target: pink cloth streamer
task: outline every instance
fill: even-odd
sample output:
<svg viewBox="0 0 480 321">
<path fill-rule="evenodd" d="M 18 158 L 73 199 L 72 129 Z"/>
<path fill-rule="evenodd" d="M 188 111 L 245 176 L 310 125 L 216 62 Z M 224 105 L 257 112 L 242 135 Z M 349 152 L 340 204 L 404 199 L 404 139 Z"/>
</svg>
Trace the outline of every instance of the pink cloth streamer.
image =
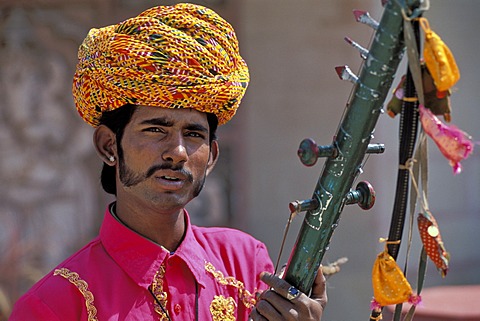
<svg viewBox="0 0 480 321">
<path fill-rule="evenodd" d="M 427 108 L 422 105 L 419 106 L 420 112 L 420 120 L 424 130 L 429 137 L 431 137 L 438 147 L 443 155 L 448 159 L 450 164 L 453 168 L 454 174 L 460 173 L 462 169 L 460 161 L 467 158 L 472 153 L 474 144 L 466 133 L 452 125 L 448 126 L 443 123 Z"/>
</svg>

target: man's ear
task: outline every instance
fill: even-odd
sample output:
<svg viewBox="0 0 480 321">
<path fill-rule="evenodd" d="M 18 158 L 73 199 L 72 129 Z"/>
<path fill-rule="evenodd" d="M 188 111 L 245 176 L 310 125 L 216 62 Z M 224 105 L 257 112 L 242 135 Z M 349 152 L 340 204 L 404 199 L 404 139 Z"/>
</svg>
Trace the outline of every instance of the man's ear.
<svg viewBox="0 0 480 321">
<path fill-rule="evenodd" d="M 210 150 L 209 161 L 208 159 L 206 174 L 208 175 L 213 169 L 218 159 L 219 153 L 219 148 L 218 141 L 213 139 L 210 145 Z"/>
<path fill-rule="evenodd" d="M 114 166 L 118 158 L 117 150 L 116 145 L 116 135 L 111 129 L 104 125 L 99 125 L 95 130 L 93 136 L 93 142 L 98 155 L 102 160 L 102 161 L 110 166 Z"/>
</svg>

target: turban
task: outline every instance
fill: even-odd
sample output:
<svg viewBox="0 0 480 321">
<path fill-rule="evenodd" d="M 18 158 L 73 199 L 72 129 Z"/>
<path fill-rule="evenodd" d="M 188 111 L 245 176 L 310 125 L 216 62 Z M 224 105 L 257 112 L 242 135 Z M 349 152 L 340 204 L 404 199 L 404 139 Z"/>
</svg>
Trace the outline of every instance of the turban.
<svg viewBox="0 0 480 321">
<path fill-rule="evenodd" d="M 216 115 L 220 124 L 224 124 L 234 116 L 247 87 L 249 79 L 248 67 L 240 55 L 236 36 L 232 26 L 212 10 L 193 4 L 178 4 L 174 6 L 158 6 L 147 10 L 136 17 L 126 20 L 118 24 L 90 30 L 78 51 L 78 62 L 73 81 L 73 94 L 76 107 L 82 118 L 93 127 L 98 126 L 103 112 L 110 111 L 127 104 L 142 105 L 169 108 L 192 108 L 201 112 L 212 113 Z"/>
</svg>

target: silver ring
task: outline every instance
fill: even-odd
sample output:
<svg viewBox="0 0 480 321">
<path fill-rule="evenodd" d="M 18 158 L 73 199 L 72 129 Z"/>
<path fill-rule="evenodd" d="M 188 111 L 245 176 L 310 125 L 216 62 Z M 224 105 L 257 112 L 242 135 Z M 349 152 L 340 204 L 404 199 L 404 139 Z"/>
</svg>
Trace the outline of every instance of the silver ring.
<svg viewBox="0 0 480 321">
<path fill-rule="evenodd" d="M 301 293 L 298 289 L 293 286 L 290 286 L 287 291 L 287 293 L 286 298 L 291 301 L 297 298 Z"/>
</svg>

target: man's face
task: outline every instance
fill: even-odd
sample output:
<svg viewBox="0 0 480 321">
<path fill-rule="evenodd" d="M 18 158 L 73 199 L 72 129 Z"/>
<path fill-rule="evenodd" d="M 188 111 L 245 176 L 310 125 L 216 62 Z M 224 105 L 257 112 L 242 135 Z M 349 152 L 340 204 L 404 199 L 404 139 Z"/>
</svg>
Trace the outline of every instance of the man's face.
<svg viewBox="0 0 480 321">
<path fill-rule="evenodd" d="M 154 206 L 160 211 L 178 210 L 182 208 L 201 191 L 206 176 L 213 166 L 217 155 L 216 150 L 217 146 L 215 141 L 213 155 L 209 143 L 209 125 L 205 114 L 192 109 L 173 109 L 141 106 L 136 109 L 130 121 L 125 128 L 119 152 L 119 163 L 117 185 L 117 197 L 129 198 L 127 201 L 140 202 L 147 206 Z"/>
</svg>

